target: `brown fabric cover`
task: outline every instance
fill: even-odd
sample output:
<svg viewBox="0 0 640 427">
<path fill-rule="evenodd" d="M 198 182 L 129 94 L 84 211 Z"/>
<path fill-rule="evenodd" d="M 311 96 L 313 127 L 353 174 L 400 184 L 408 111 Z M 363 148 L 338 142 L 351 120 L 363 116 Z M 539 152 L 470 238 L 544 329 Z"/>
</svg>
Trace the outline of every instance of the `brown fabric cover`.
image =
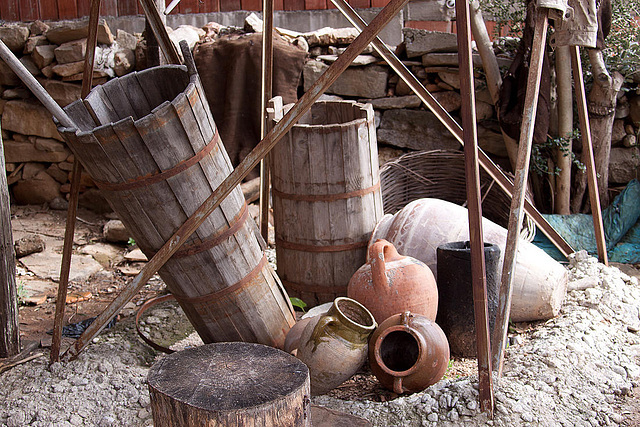
<svg viewBox="0 0 640 427">
<path fill-rule="evenodd" d="M 194 58 L 214 118 L 219 129 L 222 140 L 234 167 L 260 142 L 261 72 L 262 34 L 258 33 L 225 35 L 213 41 L 197 45 L 194 51 Z M 285 103 L 295 102 L 297 98 L 297 89 L 307 54 L 301 49 L 289 43 L 278 36 L 274 36 L 273 96 L 282 96 Z M 257 176 L 255 170 L 251 176 Z"/>
</svg>

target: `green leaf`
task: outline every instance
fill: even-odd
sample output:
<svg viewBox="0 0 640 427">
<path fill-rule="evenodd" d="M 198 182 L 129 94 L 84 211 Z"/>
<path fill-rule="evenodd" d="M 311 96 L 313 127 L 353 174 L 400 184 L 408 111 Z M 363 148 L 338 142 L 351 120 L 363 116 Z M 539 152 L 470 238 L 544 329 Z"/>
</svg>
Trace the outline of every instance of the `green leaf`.
<svg viewBox="0 0 640 427">
<path fill-rule="evenodd" d="M 295 307 L 296 307 L 303 311 L 304 312 L 306 312 L 305 309 L 307 306 L 307 304 L 305 302 L 298 298 L 294 297 L 290 297 L 291 304 Z"/>
</svg>

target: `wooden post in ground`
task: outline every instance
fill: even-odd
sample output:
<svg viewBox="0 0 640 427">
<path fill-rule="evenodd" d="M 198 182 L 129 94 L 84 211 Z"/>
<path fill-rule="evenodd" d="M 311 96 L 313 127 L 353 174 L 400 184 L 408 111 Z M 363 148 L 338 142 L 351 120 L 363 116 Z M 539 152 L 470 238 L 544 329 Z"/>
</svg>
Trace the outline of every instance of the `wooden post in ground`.
<svg viewBox="0 0 640 427">
<path fill-rule="evenodd" d="M 472 288 L 474 303 L 474 315 L 475 319 L 479 385 L 479 397 L 481 410 L 488 413 L 490 418 L 493 418 L 494 402 L 487 302 L 486 273 L 484 254 L 484 245 L 482 225 L 482 213 L 477 136 L 473 71 L 471 43 L 471 36 L 469 4 L 467 0 L 456 0 L 457 32 L 460 78 L 460 86 L 462 101 L 461 113 L 463 125 L 465 164 L 466 192 L 468 203 L 469 227 L 471 258 Z"/>
<path fill-rule="evenodd" d="M 269 128 L 266 110 L 269 101 L 273 95 L 273 22 L 273 0 L 263 0 L 263 35 L 262 58 L 262 76 L 261 119 L 261 140 L 265 136 Z M 260 229 L 264 241 L 268 244 L 269 198 L 270 182 L 269 153 L 260 163 Z"/>
<path fill-rule="evenodd" d="M 514 276 L 521 224 L 524 216 L 524 209 L 526 187 L 537 108 L 537 104 L 546 42 L 549 8 L 538 8 L 536 12 L 535 27 L 524 106 L 519 148 L 514 183 L 514 191 L 510 211 L 501 280 L 496 317 L 493 334 L 493 365 L 500 377 L 502 373 L 503 361 L 506 344 L 511 305 Z"/>
<path fill-rule="evenodd" d="M 0 243 L 0 358 L 5 358 L 17 355 L 20 351 L 19 326 L 16 279 L 15 258 L 11 224 L 10 202 L 5 171 L 5 164 L 2 138 L 0 134 Z"/>
<path fill-rule="evenodd" d="M 70 270 L 74 236 L 80 186 L 80 180 L 83 169 L 78 158 L 74 157 L 71 182 L 70 195 L 66 221 L 60 276 L 58 287 L 50 356 L 50 364 L 59 361 L 59 357 L 61 342 L 69 275 Z M 92 85 L 95 49 L 97 42 L 97 35 L 99 15 L 101 0 L 91 0 L 87 47 L 84 63 L 81 98 L 85 98 L 90 92 Z"/>
<path fill-rule="evenodd" d="M 570 154 L 572 149 L 571 138 L 570 136 L 573 131 L 573 102 L 571 78 L 570 53 L 568 46 L 557 46 L 556 51 L 555 62 L 557 90 L 558 132 L 558 136 L 562 138 L 569 138 L 569 145 L 563 149 L 560 147 L 555 148 L 555 165 L 560 169 L 558 177 L 556 179 L 554 202 L 555 207 L 554 212 L 557 214 L 567 215 L 571 213 L 570 206 L 571 174 L 572 159 Z"/>
<path fill-rule="evenodd" d="M 571 60 L 573 72 L 577 106 L 580 123 L 582 147 L 583 151 L 582 159 L 586 167 L 588 186 L 596 241 L 599 261 L 608 266 L 608 259 L 598 187 L 598 182 L 594 159 L 593 146 L 591 136 L 582 69 L 580 58 L 579 46 L 571 46 Z"/>
</svg>

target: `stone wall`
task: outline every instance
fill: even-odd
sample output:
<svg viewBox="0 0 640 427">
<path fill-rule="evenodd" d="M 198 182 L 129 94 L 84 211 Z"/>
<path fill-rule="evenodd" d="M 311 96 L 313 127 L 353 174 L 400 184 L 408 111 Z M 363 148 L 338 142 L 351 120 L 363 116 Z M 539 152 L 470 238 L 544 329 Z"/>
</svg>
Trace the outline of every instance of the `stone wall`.
<svg viewBox="0 0 640 427">
<path fill-rule="evenodd" d="M 0 61 L 0 113 L 8 179 L 14 203 L 23 204 L 51 203 L 53 207 L 66 208 L 73 157 L 57 132 L 50 115 L 21 83 L 4 62 Z M 326 97 L 338 97 L 372 103 L 376 113 L 381 159 L 386 160 L 410 150 L 460 149 L 459 144 L 431 112 L 426 109 L 403 81 L 368 47 L 327 91 Z M 0 27 L 0 36 L 60 105 L 65 106 L 80 97 L 84 53 L 86 49 L 86 22 L 69 22 L 47 25 L 37 21 L 33 23 Z M 404 42 L 396 48 L 404 63 L 453 117 L 458 121 L 461 102 L 457 63 L 457 44 L 455 34 L 404 28 L 403 33 Z M 622 92 L 619 100 L 612 140 L 610 182 L 622 185 L 639 175 L 640 151 L 637 146 L 637 135 L 640 122 L 640 93 Z M 133 35 L 118 29 L 114 35 L 105 22 L 101 21 L 94 85 L 144 66 L 144 42 L 140 34 Z M 307 33 L 283 31 L 289 39 L 308 51 L 309 58 L 304 69 L 301 90 L 306 90 L 337 57 L 357 35 L 355 29 L 323 29 Z M 479 145 L 500 165 L 509 170 L 508 158 L 498 126 L 494 107 L 483 79 L 480 57 L 474 54 L 476 98 Z M 215 39 L 222 28 L 216 24 L 208 24 L 204 30 L 184 25 L 170 32 L 174 42 L 185 37 L 192 46 L 201 38 Z M 100 209 L 103 205 L 90 177 L 82 176 L 81 203 Z M 249 16 L 245 27 L 247 31 L 259 30 L 261 23 L 256 16 Z M 499 65 L 508 67 L 510 59 L 499 57 Z"/>
</svg>

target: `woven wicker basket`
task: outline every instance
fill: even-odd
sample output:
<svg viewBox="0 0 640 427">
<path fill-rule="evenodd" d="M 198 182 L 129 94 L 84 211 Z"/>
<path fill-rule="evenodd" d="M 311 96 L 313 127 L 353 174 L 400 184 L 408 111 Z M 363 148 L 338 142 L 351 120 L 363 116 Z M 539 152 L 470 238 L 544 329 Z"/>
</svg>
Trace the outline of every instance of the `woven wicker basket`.
<svg viewBox="0 0 640 427">
<path fill-rule="evenodd" d="M 467 205 L 465 177 L 464 152 L 449 150 L 435 150 L 409 153 L 385 164 L 380 171 L 383 205 L 385 214 L 393 214 L 412 201 L 421 198 L 435 198 L 444 200 L 464 206 Z M 487 173 L 481 170 L 480 176 L 482 203 L 482 213 L 484 217 L 506 228 L 508 223 L 511 199 Z M 532 241 L 535 234 L 535 223 L 526 213 L 521 230 L 521 237 L 528 241 Z M 532 195 L 527 191 L 527 197 L 529 201 L 533 200 Z"/>
</svg>

